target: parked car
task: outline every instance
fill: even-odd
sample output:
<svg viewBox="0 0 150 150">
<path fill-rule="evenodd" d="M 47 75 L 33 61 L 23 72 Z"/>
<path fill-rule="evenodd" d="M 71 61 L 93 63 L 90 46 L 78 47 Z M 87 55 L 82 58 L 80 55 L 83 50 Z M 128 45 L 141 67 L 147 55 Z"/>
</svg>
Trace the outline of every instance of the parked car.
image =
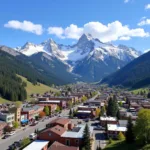
<svg viewBox="0 0 150 150">
<path fill-rule="evenodd" d="M 4 135 L 2 139 L 6 139 L 10 137 L 10 135 L 6 135 L 8 134 Z"/>
<path fill-rule="evenodd" d="M 37 134 L 35 133 L 31 133 L 29 136 L 30 140 L 35 140 L 37 138 Z"/>
<path fill-rule="evenodd" d="M 21 147 L 21 140 L 19 141 L 14 142 L 14 145 L 17 147 Z"/>
<path fill-rule="evenodd" d="M 13 144 L 9 146 L 8 150 L 15 150 L 16 148 L 17 147 Z"/>
<path fill-rule="evenodd" d="M 11 132 L 6 134 L 6 135 L 11 136 L 15 134 L 17 132 L 13 131 Z"/>
</svg>

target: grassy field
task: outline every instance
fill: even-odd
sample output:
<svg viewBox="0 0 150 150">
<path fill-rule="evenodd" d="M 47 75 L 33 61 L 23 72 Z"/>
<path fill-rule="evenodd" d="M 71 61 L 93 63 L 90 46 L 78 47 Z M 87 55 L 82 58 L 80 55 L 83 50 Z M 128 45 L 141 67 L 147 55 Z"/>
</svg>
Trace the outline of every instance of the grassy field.
<svg viewBox="0 0 150 150">
<path fill-rule="evenodd" d="M 146 91 L 147 94 L 149 92 L 149 88 L 141 88 L 139 89 L 133 90 L 130 92 L 134 92 L 132 93 L 137 94 L 141 92 L 142 91 Z"/>
<path fill-rule="evenodd" d="M 0 104 L 6 103 L 10 103 L 11 102 L 7 100 L 0 97 Z"/>
<path fill-rule="evenodd" d="M 139 148 L 134 144 L 128 144 L 124 141 L 113 141 L 111 144 L 107 145 L 105 149 L 103 150 L 138 150 Z"/>
<path fill-rule="evenodd" d="M 46 92 L 46 91 L 50 91 L 50 90 L 54 92 L 55 92 L 59 91 L 55 89 L 43 84 L 38 83 L 38 85 L 33 85 L 31 82 L 27 81 L 27 79 L 19 75 L 18 75 L 23 81 L 27 83 L 26 89 L 27 93 L 27 100 L 31 100 L 30 95 L 33 93 L 37 93 L 42 94 Z M 0 104 L 5 103 L 10 103 L 11 101 L 4 99 L 0 97 Z"/>
<path fill-rule="evenodd" d="M 42 94 L 46 92 L 47 91 L 51 91 L 49 90 L 56 92 L 57 92 L 57 90 L 46 85 L 39 83 L 37 84 L 39 85 L 34 85 L 25 78 L 19 75 L 18 75 L 23 81 L 27 83 L 26 90 L 28 95 L 28 99 L 29 99 L 31 94 L 33 93 L 37 93 Z"/>
</svg>

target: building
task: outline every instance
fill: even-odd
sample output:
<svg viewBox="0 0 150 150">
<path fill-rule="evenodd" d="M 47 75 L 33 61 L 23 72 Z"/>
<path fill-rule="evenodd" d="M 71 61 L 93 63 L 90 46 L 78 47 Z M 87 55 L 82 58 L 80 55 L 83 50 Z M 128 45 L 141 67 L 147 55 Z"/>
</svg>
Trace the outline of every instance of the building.
<svg viewBox="0 0 150 150">
<path fill-rule="evenodd" d="M 56 141 L 47 149 L 50 150 L 79 150 L 79 147 L 67 146 Z"/>
<path fill-rule="evenodd" d="M 15 120 L 15 114 L 14 113 L 10 113 L 4 112 L 5 113 L 1 112 L 0 113 L 0 120 L 4 121 L 10 126 L 12 126 L 12 124 Z"/>
<path fill-rule="evenodd" d="M 65 128 L 67 130 L 68 129 L 68 125 L 71 124 L 71 120 L 66 118 L 58 118 L 52 121 L 48 124 L 48 127 L 53 127 L 57 125 L 58 125 Z"/>
<path fill-rule="evenodd" d="M 68 124 L 68 130 L 65 128 L 59 125 L 57 125 L 51 128 L 49 128 L 42 132 L 38 135 L 38 139 L 42 140 L 46 140 L 50 141 L 51 144 L 55 142 L 56 141 L 57 141 L 65 145 L 78 147 L 82 145 L 83 141 L 83 132 L 85 128 L 85 123 L 83 126 L 82 124 L 78 125 L 72 125 Z M 89 136 L 93 137 L 93 127 L 90 127 L 90 133 L 91 135 Z"/>
<path fill-rule="evenodd" d="M 15 115 L 15 121 L 19 123 L 20 123 L 21 113 L 21 108 L 14 107 L 10 107 L 9 110 L 10 113 L 14 113 Z"/>
<path fill-rule="evenodd" d="M 107 126 L 107 124 L 117 124 L 118 122 L 116 117 L 100 117 L 100 125 L 104 127 L 105 126 Z"/>
<path fill-rule="evenodd" d="M 21 114 L 22 115 L 27 115 L 27 120 L 30 121 L 37 119 L 35 118 L 38 117 L 40 112 L 43 111 L 44 107 L 45 106 L 41 106 L 35 105 L 33 106 L 28 106 L 22 107 Z"/>
<path fill-rule="evenodd" d="M 47 150 L 48 148 L 49 141 L 37 140 L 33 141 L 33 142 L 23 149 L 24 150 Z"/>
<path fill-rule="evenodd" d="M 40 106 L 49 106 L 53 105 L 57 106 L 57 105 L 62 109 L 66 108 L 67 104 L 66 106 L 66 101 L 62 100 L 48 100 L 46 101 L 39 101 Z"/>
<path fill-rule="evenodd" d="M 90 110 L 79 110 L 76 112 L 76 116 L 79 118 L 83 118 L 81 119 L 88 118 L 94 118 L 95 116 L 95 112 Z"/>
<path fill-rule="evenodd" d="M 108 138 L 117 138 L 117 137 L 120 131 L 121 132 L 122 132 L 124 135 L 127 130 L 127 127 L 122 127 L 116 124 L 107 124 L 107 134 Z"/>
</svg>

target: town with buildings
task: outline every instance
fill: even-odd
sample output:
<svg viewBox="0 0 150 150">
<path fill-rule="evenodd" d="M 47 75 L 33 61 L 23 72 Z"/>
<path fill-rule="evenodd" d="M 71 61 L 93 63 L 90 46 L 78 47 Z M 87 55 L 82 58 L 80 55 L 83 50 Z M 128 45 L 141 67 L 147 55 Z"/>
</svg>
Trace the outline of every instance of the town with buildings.
<svg viewBox="0 0 150 150">
<path fill-rule="evenodd" d="M 138 113 L 142 108 L 149 109 L 150 107 L 150 99 L 145 97 L 144 93 L 141 95 L 140 93 L 136 94 L 128 91 L 112 88 L 105 87 L 101 87 L 97 85 L 93 85 L 83 84 L 82 86 L 78 85 L 74 85 L 73 87 L 65 88 L 59 87 L 59 94 L 54 92 L 48 91 L 43 94 L 39 94 L 35 93 L 30 96 L 35 100 L 31 102 L 25 102 L 21 104 L 16 103 L 2 104 L 0 106 L 0 143 L 4 150 L 5 149 L 14 150 L 18 149 L 27 150 L 58 150 L 62 149 L 67 150 L 82 150 L 90 145 L 91 150 L 104 149 L 108 144 L 112 140 L 120 140 L 120 138 L 125 138 L 129 117 L 133 125 L 134 125 L 138 117 Z M 89 145 L 84 145 L 86 135 L 84 134 L 88 134 L 90 142 Z M 88 128 L 89 134 L 84 131 Z"/>
</svg>

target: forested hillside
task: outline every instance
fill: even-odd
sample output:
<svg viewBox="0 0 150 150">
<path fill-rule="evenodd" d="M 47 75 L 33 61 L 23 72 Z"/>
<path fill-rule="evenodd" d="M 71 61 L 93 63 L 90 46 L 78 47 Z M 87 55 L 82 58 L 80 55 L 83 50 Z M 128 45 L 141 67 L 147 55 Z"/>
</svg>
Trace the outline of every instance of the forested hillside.
<svg viewBox="0 0 150 150">
<path fill-rule="evenodd" d="M 144 54 L 138 58 L 134 60 L 130 63 L 121 69 L 111 75 L 110 75 L 102 80 L 101 83 L 108 83 L 110 85 L 122 85 L 126 87 L 139 88 L 141 87 L 150 85 L 150 52 Z"/>
<path fill-rule="evenodd" d="M 34 84 L 35 84 L 38 82 L 43 83 L 49 85 L 51 83 L 49 79 L 36 70 L 30 62 L 28 58 L 25 57 L 27 56 L 20 55 L 16 56 L 12 56 L 12 54 L 9 54 L 3 50 L 3 47 L 0 47 L 0 96 L 4 98 L 13 101 L 22 100 L 26 99 L 27 95 L 25 88 L 26 84 L 18 77 L 15 75 L 17 74 L 21 75 L 25 77 L 31 82 Z"/>
</svg>

